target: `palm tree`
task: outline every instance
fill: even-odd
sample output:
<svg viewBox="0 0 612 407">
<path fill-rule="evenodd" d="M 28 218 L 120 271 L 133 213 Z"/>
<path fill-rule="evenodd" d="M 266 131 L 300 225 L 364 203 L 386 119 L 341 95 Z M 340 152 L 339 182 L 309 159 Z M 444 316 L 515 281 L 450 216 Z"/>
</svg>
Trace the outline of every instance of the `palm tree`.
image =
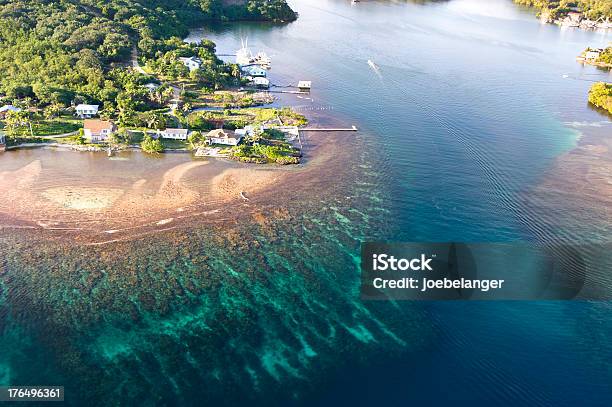
<svg viewBox="0 0 612 407">
<path fill-rule="evenodd" d="M 45 118 L 49 119 L 49 120 L 59 116 L 60 112 L 61 114 L 62 105 L 57 102 L 55 102 L 45 108 L 44 112 Z"/>
<path fill-rule="evenodd" d="M 32 137 L 34 136 L 30 114 L 27 110 L 22 110 L 17 112 L 10 112 L 6 117 L 5 121 L 8 131 L 13 134 L 16 130 L 20 127 L 28 126 Z"/>
</svg>

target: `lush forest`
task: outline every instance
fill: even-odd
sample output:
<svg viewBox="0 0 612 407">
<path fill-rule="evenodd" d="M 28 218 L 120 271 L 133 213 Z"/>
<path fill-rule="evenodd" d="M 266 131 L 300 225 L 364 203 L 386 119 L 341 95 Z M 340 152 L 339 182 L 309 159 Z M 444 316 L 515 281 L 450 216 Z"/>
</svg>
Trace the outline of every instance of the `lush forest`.
<svg viewBox="0 0 612 407">
<path fill-rule="evenodd" d="M 206 87 L 217 88 L 236 80 L 236 68 L 225 64 L 216 57 L 214 44 L 206 41 L 195 45 L 185 44 L 181 39 L 188 33 L 188 28 L 210 20 L 231 20 L 240 19 L 278 21 L 293 21 L 297 16 L 283 0 L 0 0 L 0 102 L 43 107 L 51 105 L 67 106 L 82 102 L 102 104 L 109 117 L 129 107 L 150 109 L 165 102 L 169 90 L 161 88 L 156 95 L 148 93 L 140 85 L 152 80 L 144 75 L 132 73 L 128 68 L 134 55 L 139 54 L 142 63 L 150 65 L 155 72 L 174 79 L 181 77 L 197 81 Z M 203 63 L 203 68 L 193 75 L 177 61 L 180 56 L 199 56 Z"/>
<path fill-rule="evenodd" d="M 594 105 L 609 112 L 612 115 L 612 84 L 602 83 L 604 82 L 600 82 L 594 84 L 591 88 L 589 95 L 589 102 Z"/>
<path fill-rule="evenodd" d="M 564 16 L 570 11 L 575 10 L 583 12 L 586 17 L 592 20 L 596 20 L 600 18 L 612 18 L 612 0 L 514 0 L 515 3 L 534 7 L 540 10 L 540 13 L 547 12 L 551 19 L 557 19 Z"/>
</svg>

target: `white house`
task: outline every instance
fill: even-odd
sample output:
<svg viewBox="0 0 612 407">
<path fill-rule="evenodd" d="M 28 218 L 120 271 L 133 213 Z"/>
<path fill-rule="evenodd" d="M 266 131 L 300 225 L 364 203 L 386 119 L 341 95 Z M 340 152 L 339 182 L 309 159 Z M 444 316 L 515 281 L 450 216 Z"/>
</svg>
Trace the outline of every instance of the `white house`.
<svg viewBox="0 0 612 407">
<path fill-rule="evenodd" d="M 236 146 L 240 141 L 243 137 L 243 135 L 238 134 L 234 132 L 228 131 L 221 129 L 217 129 L 209 132 L 206 136 L 209 144 L 220 144 L 225 145 Z"/>
<path fill-rule="evenodd" d="M 585 53 L 585 59 L 588 60 L 597 60 L 600 56 L 601 51 L 599 50 L 590 50 Z"/>
<path fill-rule="evenodd" d="M 89 142 L 94 143 L 102 142 L 107 141 L 110 136 L 118 129 L 113 122 L 109 121 L 105 121 L 96 119 L 90 120 L 84 120 L 84 136 Z"/>
<path fill-rule="evenodd" d="M 312 82 L 310 81 L 299 81 L 298 84 L 298 88 L 301 90 L 310 90 L 311 88 Z"/>
<path fill-rule="evenodd" d="M 166 128 L 168 129 L 158 131 L 158 135 L 162 138 L 168 139 L 183 140 L 187 140 L 189 132 L 188 129 Z"/>
<path fill-rule="evenodd" d="M 188 58 L 184 57 L 180 57 L 179 59 L 190 71 L 194 71 L 200 69 L 202 65 L 202 60 L 196 57 L 190 57 Z"/>
<path fill-rule="evenodd" d="M 256 87 L 268 89 L 270 85 L 270 81 L 266 78 L 262 77 L 257 77 L 253 78 L 252 82 Z"/>
<path fill-rule="evenodd" d="M 263 68 L 259 66 L 253 65 L 251 66 L 246 66 L 242 68 L 242 73 L 245 75 L 252 77 L 266 77 L 267 75 L 267 71 Z"/>
<path fill-rule="evenodd" d="M 299 128 L 296 126 L 280 126 L 271 129 L 274 129 L 281 132 L 287 136 L 289 138 L 295 138 L 299 137 Z"/>
<path fill-rule="evenodd" d="M 99 107 L 98 105 L 94 105 L 78 104 L 75 109 L 77 116 L 81 117 L 82 118 L 90 118 L 97 115 L 99 111 Z"/>
<path fill-rule="evenodd" d="M 23 110 L 12 105 L 6 105 L 1 107 L 0 108 L 0 117 L 5 117 L 8 113 L 13 112 L 19 112 Z"/>
<path fill-rule="evenodd" d="M 284 134 L 286 141 L 293 141 L 300 137 L 300 131 L 298 126 L 287 126 L 269 123 L 261 126 L 261 131 L 273 130 L 278 131 Z"/>
<path fill-rule="evenodd" d="M 255 130 L 254 126 L 248 125 L 250 126 L 245 126 L 244 128 L 235 130 L 235 135 L 241 138 L 248 136 L 251 136 L 255 134 Z"/>
</svg>

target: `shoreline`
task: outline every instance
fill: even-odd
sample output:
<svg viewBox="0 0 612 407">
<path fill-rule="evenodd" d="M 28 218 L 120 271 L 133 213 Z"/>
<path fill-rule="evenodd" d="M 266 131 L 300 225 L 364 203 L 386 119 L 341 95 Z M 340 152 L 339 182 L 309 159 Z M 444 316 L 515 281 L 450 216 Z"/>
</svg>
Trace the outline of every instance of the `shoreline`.
<svg viewBox="0 0 612 407">
<path fill-rule="evenodd" d="M 45 149 L 56 149 L 64 151 L 68 150 L 76 152 L 106 152 L 108 148 L 92 146 L 85 146 L 61 143 L 23 143 L 18 145 L 6 147 L 6 151 L 12 151 L 22 149 L 34 149 L 38 148 Z M 113 150 L 115 152 L 132 151 L 136 152 L 138 151 L 142 152 L 142 148 L 136 145 L 132 145 Z M 185 149 L 166 149 L 161 153 L 156 154 L 171 153 L 189 153 L 192 151 Z"/>
<path fill-rule="evenodd" d="M 602 62 L 597 62 L 589 60 L 584 57 L 580 56 L 579 56 L 575 58 L 577 62 L 584 65 L 589 65 L 594 66 L 600 68 L 608 69 L 612 69 L 612 64 L 610 64 Z"/>
<path fill-rule="evenodd" d="M 62 151 L 50 145 L 40 149 L 43 157 L 56 151 L 77 153 L 79 163 L 100 162 L 102 167 L 94 172 L 104 172 L 103 167 L 115 168 L 124 165 L 136 166 L 143 175 L 127 179 L 109 175 L 89 179 L 87 174 L 71 175 L 69 169 L 63 168 L 61 163 L 50 169 L 26 149 L 14 152 L 26 158 L 22 165 L 10 171 L 0 171 L 0 191 L 6 198 L 0 205 L 1 229 L 32 230 L 43 238 L 67 237 L 88 244 L 101 244 L 135 239 L 143 235 L 174 228 L 192 227 L 196 224 L 232 222 L 243 216 L 251 217 L 251 213 L 259 208 L 276 204 L 279 193 L 304 194 L 309 188 L 295 187 L 311 180 L 319 180 L 341 161 L 338 156 L 343 150 L 334 143 L 327 142 L 328 135 L 308 134 L 303 163 L 290 166 L 244 164 L 234 160 L 186 159 L 186 155 L 162 155 L 159 160 L 139 154 L 130 159 L 130 155 L 140 150 L 126 151 L 127 157 L 118 154 L 116 164 L 110 164 L 105 157 L 94 155 L 80 155 L 78 150 Z M 308 117 L 314 123 L 338 123 L 337 119 L 324 115 L 316 117 Z M 156 164 L 157 170 L 148 172 L 145 163 L 151 161 Z M 14 161 L 21 162 L 23 158 L 17 157 Z M 346 137 L 339 134 L 333 137 Z"/>
</svg>

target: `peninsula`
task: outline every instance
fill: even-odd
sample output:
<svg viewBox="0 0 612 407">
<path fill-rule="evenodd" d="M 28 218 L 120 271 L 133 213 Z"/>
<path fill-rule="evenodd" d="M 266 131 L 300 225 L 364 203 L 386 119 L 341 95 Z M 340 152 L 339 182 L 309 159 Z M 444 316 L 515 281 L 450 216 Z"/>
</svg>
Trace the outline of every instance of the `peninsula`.
<svg viewBox="0 0 612 407">
<path fill-rule="evenodd" d="M 228 150 L 228 156 L 254 162 L 296 163 L 300 154 L 289 141 L 279 138 L 271 121 L 305 124 L 305 118 L 287 109 L 256 109 L 274 100 L 270 94 L 261 92 L 256 82 L 238 65 L 224 62 L 217 57 L 214 43 L 206 40 L 193 44 L 182 41 L 190 28 L 214 21 L 252 20 L 282 23 L 295 20 L 297 15 L 284 0 L 215 0 L 204 2 L 181 0 L 139 2 L 82 0 L 48 4 L 41 0 L 30 1 L 14 0 L 0 5 L 0 17 L 4 23 L 0 29 L 0 128 L 1 141 L 9 148 L 39 144 L 71 146 L 77 150 L 113 150 L 137 147 L 150 154 L 169 150 L 195 150 L 204 145 L 218 144 Z M 214 137 L 212 130 L 223 128 L 225 137 Z M 237 114 L 229 109 L 246 107 L 253 109 Z M 202 113 L 206 108 L 219 109 L 217 113 Z"/>
</svg>

